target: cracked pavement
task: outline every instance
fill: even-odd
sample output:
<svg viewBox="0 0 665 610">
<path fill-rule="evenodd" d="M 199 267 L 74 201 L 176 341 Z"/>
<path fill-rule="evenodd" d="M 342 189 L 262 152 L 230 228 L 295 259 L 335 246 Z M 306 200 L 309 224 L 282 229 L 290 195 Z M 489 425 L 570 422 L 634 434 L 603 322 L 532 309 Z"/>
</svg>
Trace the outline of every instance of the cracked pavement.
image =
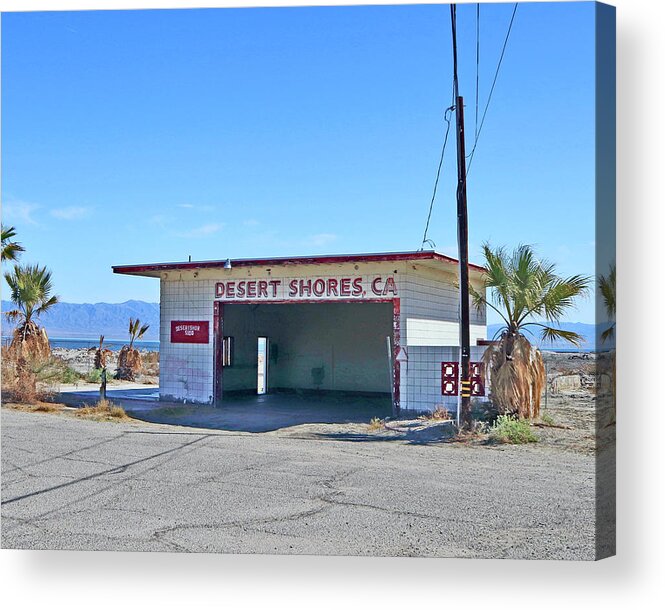
<svg viewBox="0 0 665 610">
<path fill-rule="evenodd" d="M 350 441 L 298 436 L 290 432 L 251 433 L 217 431 L 143 423 L 101 423 L 48 414 L 36 414 L 2 409 L 2 548 L 45 549 L 410 556 L 593 559 L 595 554 L 594 527 L 594 456 L 538 449 L 529 446 L 471 447 L 458 444 L 410 444 L 400 441 Z"/>
</svg>

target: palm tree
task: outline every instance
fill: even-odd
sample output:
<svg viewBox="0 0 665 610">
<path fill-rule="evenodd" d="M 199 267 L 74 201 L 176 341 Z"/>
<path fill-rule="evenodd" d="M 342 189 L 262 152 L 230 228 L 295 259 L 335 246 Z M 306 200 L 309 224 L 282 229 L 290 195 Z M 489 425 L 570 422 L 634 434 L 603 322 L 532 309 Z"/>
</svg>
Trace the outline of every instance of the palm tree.
<svg viewBox="0 0 665 610">
<path fill-rule="evenodd" d="M 599 287 L 604 303 L 608 319 L 610 325 L 601 335 L 601 343 L 614 338 L 616 324 L 615 320 L 616 312 L 616 266 L 612 263 L 608 276 L 599 276 Z"/>
<path fill-rule="evenodd" d="M 149 324 L 140 325 L 140 321 L 137 317 L 137 319 L 130 318 L 129 327 L 129 333 L 130 337 L 129 350 L 133 349 L 133 345 L 136 340 L 140 340 L 145 334 L 149 328 Z"/>
<path fill-rule="evenodd" d="M 493 339 L 499 339 L 487 348 L 483 357 L 490 387 L 490 397 L 501 412 L 515 413 L 521 418 L 534 418 L 539 416 L 541 394 L 546 381 L 542 355 L 527 338 L 525 333 L 533 334 L 532 329 L 539 330 L 542 341 L 562 340 L 578 346 L 583 338 L 576 333 L 558 328 L 554 326 L 574 304 L 576 298 L 588 294 L 590 277 L 579 275 L 563 278 L 557 275 L 555 265 L 538 259 L 530 245 L 520 245 L 510 254 L 502 247 L 494 249 L 485 243 L 483 250 L 485 259 L 484 290 L 482 294 L 471 287 L 470 291 L 477 307 L 488 306 L 503 319 L 503 325 Z"/>
<path fill-rule="evenodd" d="M 94 369 L 101 369 L 106 368 L 106 360 L 108 355 L 112 353 L 111 350 L 107 349 L 103 347 L 104 339 L 105 339 L 104 335 L 100 335 L 99 342 L 99 347 L 95 350 L 94 365 Z"/>
<path fill-rule="evenodd" d="M 616 264 L 611 264 L 608 276 L 601 275 L 598 281 L 600 292 L 603 299 L 608 320 L 611 325 L 600 335 L 601 343 L 614 339 L 616 326 Z M 601 395 L 598 404 L 599 409 L 605 405 L 609 405 L 609 422 L 606 427 L 616 423 L 616 351 L 612 348 L 607 355 L 607 361 L 599 357 L 598 364 L 598 370 L 608 374 L 610 381 L 610 398 L 608 404 L 607 395 Z"/>
<path fill-rule="evenodd" d="M 9 322 L 17 322 L 11 348 L 18 350 L 19 356 L 27 347 L 27 354 L 37 357 L 48 356 L 50 351 L 45 330 L 39 327 L 36 322 L 37 318 L 58 303 L 58 297 L 52 294 L 53 289 L 50 271 L 37 265 L 18 265 L 9 273 L 5 273 L 5 278 L 10 289 L 10 297 L 16 308 L 5 313 Z"/>
<path fill-rule="evenodd" d="M 124 345 L 121 349 L 118 358 L 118 366 L 116 372 L 116 378 L 133 381 L 137 375 L 143 371 L 142 359 L 139 351 L 133 348 L 134 342 L 139 339 L 146 333 L 149 328 L 149 324 L 141 324 L 139 319 L 130 318 L 128 331 L 130 337 L 130 341 L 129 345 Z"/>
<path fill-rule="evenodd" d="M 1 261 L 16 261 L 20 255 L 20 253 L 25 251 L 24 247 L 19 242 L 10 241 L 17 235 L 14 226 L 6 227 L 2 224 L 1 231 L 1 244 L 2 248 L 1 257 Z"/>
</svg>

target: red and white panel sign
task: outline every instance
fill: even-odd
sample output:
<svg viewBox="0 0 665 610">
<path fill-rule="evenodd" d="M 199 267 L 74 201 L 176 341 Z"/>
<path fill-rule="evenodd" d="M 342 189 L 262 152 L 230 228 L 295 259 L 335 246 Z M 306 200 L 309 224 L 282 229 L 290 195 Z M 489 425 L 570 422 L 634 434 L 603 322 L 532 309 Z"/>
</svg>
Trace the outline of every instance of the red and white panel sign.
<svg viewBox="0 0 665 610">
<path fill-rule="evenodd" d="M 441 393 L 445 396 L 457 396 L 459 392 L 458 390 L 459 378 L 459 362 L 441 362 Z M 485 396 L 485 391 L 483 376 L 483 364 L 478 362 L 470 362 L 471 396 Z"/>
<path fill-rule="evenodd" d="M 209 321 L 171 321 L 171 343 L 184 343 L 205 344 L 209 343 Z"/>
</svg>

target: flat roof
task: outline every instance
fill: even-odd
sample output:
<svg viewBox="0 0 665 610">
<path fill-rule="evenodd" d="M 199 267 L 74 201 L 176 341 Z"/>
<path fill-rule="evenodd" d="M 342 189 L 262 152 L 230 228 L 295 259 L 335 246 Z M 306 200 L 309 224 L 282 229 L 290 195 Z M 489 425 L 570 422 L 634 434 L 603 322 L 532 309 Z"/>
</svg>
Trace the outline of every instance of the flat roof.
<svg viewBox="0 0 665 610">
<path fill-rule="evenodd" d="M 219 269 L 239 267 L 338 264 L 342 263 L 395 262 L 399 261 L 418 262 L 430 261 L 450 265 L 458 265 L 458 260 L 433 250 L 376 253 L 320 255 L 264 258 L 247 258 L 201 261 L 173 262 L 112 266 L 112 271 L 117 274 L 158 277 L 161 272 L 168 271 L 208 269 Z M 483 272 L 485 268 L 470 263 L 469 268 L 476 271 Z"/>
</svg>

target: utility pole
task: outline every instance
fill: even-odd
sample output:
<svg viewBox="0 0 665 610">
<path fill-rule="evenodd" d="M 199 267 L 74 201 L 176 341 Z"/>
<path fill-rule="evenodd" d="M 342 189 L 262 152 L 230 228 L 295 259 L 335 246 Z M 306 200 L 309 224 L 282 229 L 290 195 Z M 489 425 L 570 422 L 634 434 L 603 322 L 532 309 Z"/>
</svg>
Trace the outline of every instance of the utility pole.
<svg viewBox="0 0 665 610">
<path fill-rule="evenodd" d="M 460 402 L 458 419 L 462 428 L 470 429 L 472 422 L 470 399 L 471 393 L 470 370 L 470 333 L 469 329 L 470 321 L 468 247 L 468 226 L 466 180 L 466 165 L 464 123 L 464 111 L 463 98 L 459 95 L 457 69 L 456 8 L 456 4 L 450 4 L 451 14 L 453 57 L 453 78 L 456 118 L 458 181 L 457 190 L 457 218 L 459 262 L 460 322 Z"/>
</svg>

